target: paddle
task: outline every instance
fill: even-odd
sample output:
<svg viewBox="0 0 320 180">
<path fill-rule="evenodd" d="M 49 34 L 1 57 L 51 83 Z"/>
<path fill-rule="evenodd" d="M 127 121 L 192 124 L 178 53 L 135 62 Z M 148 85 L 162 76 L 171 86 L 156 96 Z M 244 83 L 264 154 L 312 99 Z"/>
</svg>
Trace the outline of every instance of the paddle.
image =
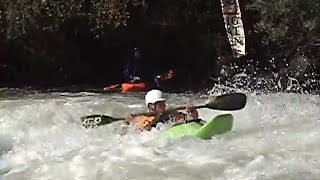
<svg viewBox="0 0 320 180">
<path fill-rule="evenodd" d="M 109 86 L 103 88 L 104 91 L 110 91 L 108 92 L 115 91 L 120 91 L 121 89 L 121 84 L 113 84 Z"/>
<path fill-rule="evenodd" d="M 204 105 L 196 106 L 194 107 L 198 109 L 203 108 L 207 108 L 215 110 L 223 110 L 230 111 L 239 110 L 245 107 L 247 99 L 245 94 L 241 93 L 230 93 L 232 94 L 227 94 L 215 97 L 206 104 Z M 125 120 L 125 118 L 115 118 L 105 115 L 91 115 L 87 116 L 81 117 L 82 122 L 84 127 L 88 128 L 89 127 L 95 127 L 111 123 L 116 121 Z M 163 113 L 173 113 L 178 110 L 182 110 L 186 108 L 185 106 L 182 106 L 167 110 Z M 141 113 L 135 114 L 132 116 L 137 116 L 142 115 L 151 116 L 157 114 L 154 112 L 150 112 L 148 113 Z"/>
</svg>

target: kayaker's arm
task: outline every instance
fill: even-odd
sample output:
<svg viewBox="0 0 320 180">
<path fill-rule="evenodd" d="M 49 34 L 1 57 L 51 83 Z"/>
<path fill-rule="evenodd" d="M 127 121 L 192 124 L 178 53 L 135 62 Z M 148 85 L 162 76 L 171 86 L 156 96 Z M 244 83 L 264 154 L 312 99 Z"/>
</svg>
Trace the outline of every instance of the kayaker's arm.
<svg viewBox="0 0 320 180">
<path fill-rule="evenodd" d="M 140 80 L 140 78 L 136 76 L 135 77 L 135 73 L 134 70 L 136 65 L 136 61 L 132 59 L 130 59 L 128 63 L 125 67 L 123 72 L 126 79 L 130 81 L 139 80 Z"/>
<path fill-rule="evenodd" d="M 199 118 L 198 112 L 196 108 L 190 103 L 187 103 L 186 105 L 186 109 L 189 117 L 190 116 L 193 120 L 194 118 L 194 120 Z"/>
<path fill-rule="evenodd" d="M 136 116 L 132 114 L 130 114 L 126 116 L 124 122 L 124 124 L 129 125 L 133 120 Z"/>
</svg>

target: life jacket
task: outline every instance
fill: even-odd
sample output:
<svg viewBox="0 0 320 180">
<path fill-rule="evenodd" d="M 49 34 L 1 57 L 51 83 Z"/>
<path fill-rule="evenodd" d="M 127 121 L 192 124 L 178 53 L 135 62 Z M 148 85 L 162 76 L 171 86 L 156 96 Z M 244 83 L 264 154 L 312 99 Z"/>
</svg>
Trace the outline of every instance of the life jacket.
<svg viewBox="0 0 320 180">
<path fill-rule="evenodd" d="M 155 126 L 159 123 L 165 123 L 172 122 L 176 124 L 180 124 L 185 122 L 187 115 L 180 112 L 178 112 L 173 115 L 171 114 L 161 114 L 154 116 L 143 116 L 145 115 L 138 116 L 134 118 L 136 123 L 136 130 L 149 130 L 153 127 L 157 127 Z"/>
</svg>

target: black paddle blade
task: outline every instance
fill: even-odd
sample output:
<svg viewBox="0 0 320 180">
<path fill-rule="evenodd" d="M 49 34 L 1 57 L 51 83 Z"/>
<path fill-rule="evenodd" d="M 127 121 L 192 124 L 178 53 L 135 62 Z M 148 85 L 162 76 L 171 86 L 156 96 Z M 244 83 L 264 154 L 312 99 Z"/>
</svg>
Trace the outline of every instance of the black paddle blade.
<svg viewBox="0 0 320 180">
<path fill-rule="evenodd" d="M 227 94 L 215 97 L 215 98 L 205 105 L 207 108 L 221 110 L 233 111 L 234 110 L 239 110 L 245 107 L 247 100 L 247 98 L 245 94 L 241 93 L 233 93 L 231 94 Z"/>
<path fill-rule="evenodd" d="M 91 115 L 87 116 L 81 117 L 81 121 L 82 121 L 84 127 L 87 128 L 92 128 L 107 124 L 117 121 L 122 120 L 124 120 L 124 118 L 114 118 L 109 116 L 103 115 Z"/>
</svg>

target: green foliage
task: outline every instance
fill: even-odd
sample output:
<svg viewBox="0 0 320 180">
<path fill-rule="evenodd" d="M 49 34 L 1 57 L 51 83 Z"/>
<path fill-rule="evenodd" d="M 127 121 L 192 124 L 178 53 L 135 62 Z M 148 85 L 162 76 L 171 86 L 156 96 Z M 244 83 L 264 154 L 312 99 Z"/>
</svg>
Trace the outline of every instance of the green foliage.
<svg viewBox="0 0 320 180">
<path fill-rule="evenodd" d="M 255 0 L 248 3 L 245 10 L 254 11 L 259 15 L 258 23 L 257 21 L 255 25 L 255 29 L 258 33 L 262 33 L 266 34 L 265 39 L 265 43 L 267 44 L 271 42 L 275 43 L 279 43 L 289 39 L 294 39 L 298 40 L 308 35 L 314 35 L 315 33 L 319 33 L 320 25 L 320 0 L 259 0 Z"/>
<path fill-rule="evenodd" d="M 70 18 L 77 17 L 82 17 L 88 20 L 89 24 L 92 25 L 92 31 L 96 33 L 101 30 L 102 30 L 105 25 L 110 24 L 114 25 L 116 27 L 123 25 L 125 25 L 129 17 L 128 6 L 138 6 L 144 4 L 144 0 L 2 0 L 0 3 L 0 27 L 4 27 L 6 29 L 8 38 L 12 38 L 26 33 L 27 29 L 32 28 L 53 31 L 57 29 L 63 22 Z"/>
<path fill-rule="evenodd" d="M 28 29 L 39 29 L 49 31 L 55 31 L 67 20 L 71 18 L 81 17 L 84 21 L 88 21 L 92 32 L 99 35 L 107 25 L 111 25 L 115 27 L 124 26 L 128 25 L 128 20 L 134 16 L 131 22 L 146 22 L 150 24 L 175 25 L 189 25 L 193 24 L 202 25 L 213 26 L 214 18 L 221 17 L 220 1 L 183 0 L 163 0 L 159 1 L 149 0 L 36 0 L 2 0 L 0 3 L 0 27 L 4 27 L 7 31 L 7 37 L 12 38 L 26 33 Z"/>
<path fill-rule="evenodd" d="M 208 22 L 217 16 L 222 17 L 221 10 L 220 1 L 214 1 L 192 0 L 163 0 L 159 1 L 148 1 L 148 10 L 149 18 L 153 18 L 151 20 L 160 24 L 176 25 L 187 24 L 196 24 L 200 25 Z M 212 20 L 209 24 L 213 24 Z"/>
<path fill-rule="evenodd" d="M 186 0 L 163 0 L 159 1 L 151 0 L 36 0 L 2 0 L 0 3 L 0 28 L 6 30 L 7 38 L 13 38 L 26 33 L 30 29 L 39 29 L 49 31 L 55 31 L 67 20 L 73 18 L 80 18 L 87 22 L 90 27 L 93 34 L 98 35 L 104 32 L 105 27 L 114 27 L 125 26 L 130 22 L 140 22 L 152 24 L 197 27 L 203 27 L 202 30 L 215 29 L 223 29 L 221 11 L 220 1 Z M 318 33 L 320 28 L 320 0 L 252 0 L 244 2 L 246 8 L 241 11 L 247 11 L 248 16 L 255 19 L 255 32 L 265 34 L 264 43 L 280 43 L 290 39 L 297 39 Z M 219 22 L 221 27 L 216 27 Z"/>
</svg>

